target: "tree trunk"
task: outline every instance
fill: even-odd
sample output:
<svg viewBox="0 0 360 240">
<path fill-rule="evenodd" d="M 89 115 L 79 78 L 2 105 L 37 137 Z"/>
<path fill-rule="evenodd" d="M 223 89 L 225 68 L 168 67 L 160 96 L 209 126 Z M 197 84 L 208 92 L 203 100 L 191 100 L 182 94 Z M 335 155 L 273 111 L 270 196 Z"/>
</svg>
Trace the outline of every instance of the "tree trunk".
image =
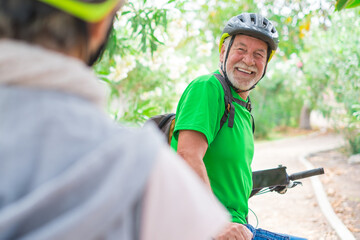
<svg viewBox="0 0 360 240">
<path fill-rule="evenodd" d="M 308 104 L 304 104 L 301 110 L 300 121 L 299 127 L 302 129 L 311 130 L 310 117 L 311 110 Z"/>
</svg>

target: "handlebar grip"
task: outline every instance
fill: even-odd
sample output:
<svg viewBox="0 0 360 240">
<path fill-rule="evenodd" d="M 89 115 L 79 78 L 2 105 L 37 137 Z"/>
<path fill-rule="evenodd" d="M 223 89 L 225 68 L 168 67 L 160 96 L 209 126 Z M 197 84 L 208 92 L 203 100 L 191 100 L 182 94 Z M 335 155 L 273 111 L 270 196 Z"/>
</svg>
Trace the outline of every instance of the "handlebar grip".
<svg viewBox="0 0 360 240">
<path fill-rule="evenodd" d="M 296 173 L 290 175 L 289 178 L 291 180 L 296 180 L 313 176 L 318 175 L 324 174 L 324 169 L 322 168 L 318 168 L 310 170 L 309 170 Z"/>
</svg>

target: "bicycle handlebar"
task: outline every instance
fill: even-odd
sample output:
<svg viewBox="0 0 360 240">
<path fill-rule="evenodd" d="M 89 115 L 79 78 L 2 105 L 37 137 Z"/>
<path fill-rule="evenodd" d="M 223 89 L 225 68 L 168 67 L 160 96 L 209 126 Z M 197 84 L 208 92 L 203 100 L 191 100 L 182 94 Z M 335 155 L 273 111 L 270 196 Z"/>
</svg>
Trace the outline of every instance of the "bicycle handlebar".
<svg viewBox="0 0 360 240">
<path fill-rule="evenodd" d="M 253 172 L 253 188 L 250 197 L 254 196 L 261 192 L 265 189 L 269 189 L 269 191 L 276 191 L 280 193 L 285 189 L 285 193 L 287 188 L 291 188 L 297 185 L 302 183 L 294 181 L 297 180 L 318 175 L 324 174 L 324 168 L 318 168 L 299 172 L 288 175 L 286 171 L 286 167 L 281 165 L 277 168 L 271 169 L 267 169 Z"/>
<path fill-rule="evenodd" d="M 296 173 L 289 175 L 289 179 L 292 180 L 296 180 L 313 176 L 318 175 L 324 174 L 324 169 L 322 168 L 318 168 L 310 170 L 309 170 Z"/>
</svg>

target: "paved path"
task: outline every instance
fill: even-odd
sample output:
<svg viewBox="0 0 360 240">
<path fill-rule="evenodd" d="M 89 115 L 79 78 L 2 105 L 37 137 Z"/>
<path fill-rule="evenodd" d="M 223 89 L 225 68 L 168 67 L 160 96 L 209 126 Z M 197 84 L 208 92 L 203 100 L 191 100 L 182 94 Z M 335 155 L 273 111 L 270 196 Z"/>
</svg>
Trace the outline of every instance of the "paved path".
<svg viewBox="0 0 360 240">
<path fill-rule="evenodd" d="M 318 205 L 309 179 L 304 179 L 303 185 L 289 190 L 286 194 L 282 195 L 275 193 L 269 193 L 254 197 L 250 199 L 249 206 L 255 213 L 258 219 L 258 227 L 278 232 L 305 237 L 311 240 L 335 240 L 339 239 L 323 215 Z M 312 153 L 332 149 L 341 146 L 343 142 L 342 138 L 333 134 L 313 134 L 306 136 L 298 137 L 269 142 L 255 144 L 255 154 L 253 164 L 253 170 L 258 170 L 276 167 L 281 164 L 286 166 L 289 174 L 307 169 L 299 161 L 299 157 Z M 257 220 L 251 212 L 249 214 L 249 220 L 252 225 L 256 226 Z"/>
</svg>

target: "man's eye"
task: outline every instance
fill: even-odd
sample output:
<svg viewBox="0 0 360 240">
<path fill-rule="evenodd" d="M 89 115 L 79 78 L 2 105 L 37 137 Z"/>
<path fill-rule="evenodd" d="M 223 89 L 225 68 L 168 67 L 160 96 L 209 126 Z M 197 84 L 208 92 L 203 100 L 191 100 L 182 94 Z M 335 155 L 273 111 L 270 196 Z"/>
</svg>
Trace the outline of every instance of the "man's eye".
<svg viewBox="0 0 360 240">
<path fill-rule="evenodd" d="M 264 55 L 260 53 L 256 53 L 255 56 L 259 58 L 263 58 L 264 56 Z"/>
</svg>

